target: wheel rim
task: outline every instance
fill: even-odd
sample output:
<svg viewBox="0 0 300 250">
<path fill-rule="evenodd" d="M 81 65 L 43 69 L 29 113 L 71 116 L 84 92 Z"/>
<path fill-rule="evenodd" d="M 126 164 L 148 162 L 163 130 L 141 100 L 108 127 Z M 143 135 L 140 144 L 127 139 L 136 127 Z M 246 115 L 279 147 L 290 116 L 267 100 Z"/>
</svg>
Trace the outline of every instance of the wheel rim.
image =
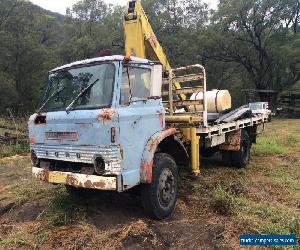
<svg viewBox="0 0 300 250">
<path fill-rule="evenodd" d="M 168 207 L 173 204 L 174 201 L 176 196 L 176 181 L 174 176 L 171 170 L 167 168 L 165 168 L 161 173 L 159 179 L 159 183 L 157 192 L 159 204 L 163 207 Z"/>
</svg>

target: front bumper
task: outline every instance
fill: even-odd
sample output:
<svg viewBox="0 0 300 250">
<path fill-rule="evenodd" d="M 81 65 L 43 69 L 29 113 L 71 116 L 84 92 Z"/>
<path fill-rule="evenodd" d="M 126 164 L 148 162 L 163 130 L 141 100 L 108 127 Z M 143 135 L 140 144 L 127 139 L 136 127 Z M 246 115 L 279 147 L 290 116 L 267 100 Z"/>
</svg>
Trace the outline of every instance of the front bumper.
<svg viewBox="0 0 300 250">
<path fill-rule="evenodd" d="M 117 177 L 108 177 L 93 175 L 89 175 L 73 173 L 69 172 L 51 171 L 41 168 L 33 167 L 32 172 L 33 176 L 43 181 L 55 184 L 64 184 L 80 188 L 86 188 L 102 190 L 118 190 L 118 184 Z"/>
</svg>

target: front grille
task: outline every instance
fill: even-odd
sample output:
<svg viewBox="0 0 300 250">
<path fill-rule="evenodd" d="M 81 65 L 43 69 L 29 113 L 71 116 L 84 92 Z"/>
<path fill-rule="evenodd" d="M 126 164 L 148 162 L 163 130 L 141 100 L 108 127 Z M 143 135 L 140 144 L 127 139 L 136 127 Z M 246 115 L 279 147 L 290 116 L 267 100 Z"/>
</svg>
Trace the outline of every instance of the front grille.
<svg viewBox="0 0 300 250">
<path fill-rule="evenodd" d="M 30 146 L 32 151 L 33 149 L 39 159 L 47 159 L 74 162 L 88 163 L 93 164 L 95 155 L 100 156 L 104 159 L 105 162 L 120 162 L 121 157 L 120 150 L 118 146 L 101 147 L 93 146 L 94 147 L 88 146 L 61 146 L 63 145 L 57 146 L 53 146 L 42 144 L 34 144 Z"/>
</svg>

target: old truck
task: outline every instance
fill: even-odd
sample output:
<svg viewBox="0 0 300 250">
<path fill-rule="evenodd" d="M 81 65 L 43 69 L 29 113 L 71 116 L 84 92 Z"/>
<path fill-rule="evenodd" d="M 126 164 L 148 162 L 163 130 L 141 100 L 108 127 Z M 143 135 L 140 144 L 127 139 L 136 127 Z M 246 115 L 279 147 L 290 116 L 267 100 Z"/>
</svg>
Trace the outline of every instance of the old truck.
<svg viewBox="0 0 300 250">
<path fill-rule="evenodd" d="M 84 189 L 112 190 L 118 192 L 123 192 L 139 185 L 144 208 L 153 217 L 162 219 L 170 215 L 175 207 L 178 191 L 179 171 L 183 165 L 190 167 L 193 176 L 200 176 L 200 154 L 209 156 L 219 150 L 231 166 L 242 167 L 247 166 L 250 156 L 251 143 L 255 143 L 258 125 L 267 123 L 269 116 L 267 103 L 252 103 L 235 110 L 228 109 L 228 93 L 217 91 L 207 91 L 206 75 L 205 68 L 198 64 L 172 70 L 142 8 L 140 1 L 130 1 L 126 9 L 124 20 L 126 56 L 107 56 L 79 61 L 50 70 L 43 104 L 37 112 L 31 116 L 28 123 L 33 176 L 49 183 L 66 185 L 67 192 L 73 192 Z M 224 100 L 219 98 L 220 94 L 225 94 Z"/>
</svg>

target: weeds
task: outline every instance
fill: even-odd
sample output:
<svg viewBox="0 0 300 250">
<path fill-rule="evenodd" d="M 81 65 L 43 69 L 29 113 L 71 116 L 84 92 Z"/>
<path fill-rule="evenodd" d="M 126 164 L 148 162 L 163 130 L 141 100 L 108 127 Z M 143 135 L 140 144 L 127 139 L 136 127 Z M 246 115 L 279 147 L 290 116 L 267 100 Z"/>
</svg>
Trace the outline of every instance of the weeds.
<svg viewBox="0 0 300 250">
<path fill-rule="evenodd" d="M 13 144 L 9 145 L 1 145 L 0 148 L 0 158 L 4 157 L 8 157 L 20 154 L 29 153 L 29 145 L 27 144 Z"/>
<path fill-rule="evenodd" d="M 13 156 L 17 154 L 21 154 L 28 153 L 29 151 L 29 144 L 26 142 L 19 143 L 14 141 L 6 142 L 2 143 L 1 142 L 0 149 L 0 158 Z M 24 131 L 26 130 L 27 124 L 26 119 L 16 119 L 17 127 L 15 130 L 16 125 L 12 120 L 2 119 L 0 117 L 0 131 L 0 135 L 4 135 L 6 132 L 17 133 L 20 131 L 18 130 Z M 11 128 L 12 129 L 8 129 L 1 126 L 3 126 Z"/>
<path fill-rule="evenodd" d="M 211 207 L 213 210 L 215 212 L 222 215 L 228 215 L 226 216 L 233 215 L 235 212 L 236 208 L 235 203 L 235 199 L 233 195 L 224 189 L 222 185 L 219 183 L 218 183 L 215 189 L 214 193 L 213 198 L 211 201 Z"/>
</svg>

